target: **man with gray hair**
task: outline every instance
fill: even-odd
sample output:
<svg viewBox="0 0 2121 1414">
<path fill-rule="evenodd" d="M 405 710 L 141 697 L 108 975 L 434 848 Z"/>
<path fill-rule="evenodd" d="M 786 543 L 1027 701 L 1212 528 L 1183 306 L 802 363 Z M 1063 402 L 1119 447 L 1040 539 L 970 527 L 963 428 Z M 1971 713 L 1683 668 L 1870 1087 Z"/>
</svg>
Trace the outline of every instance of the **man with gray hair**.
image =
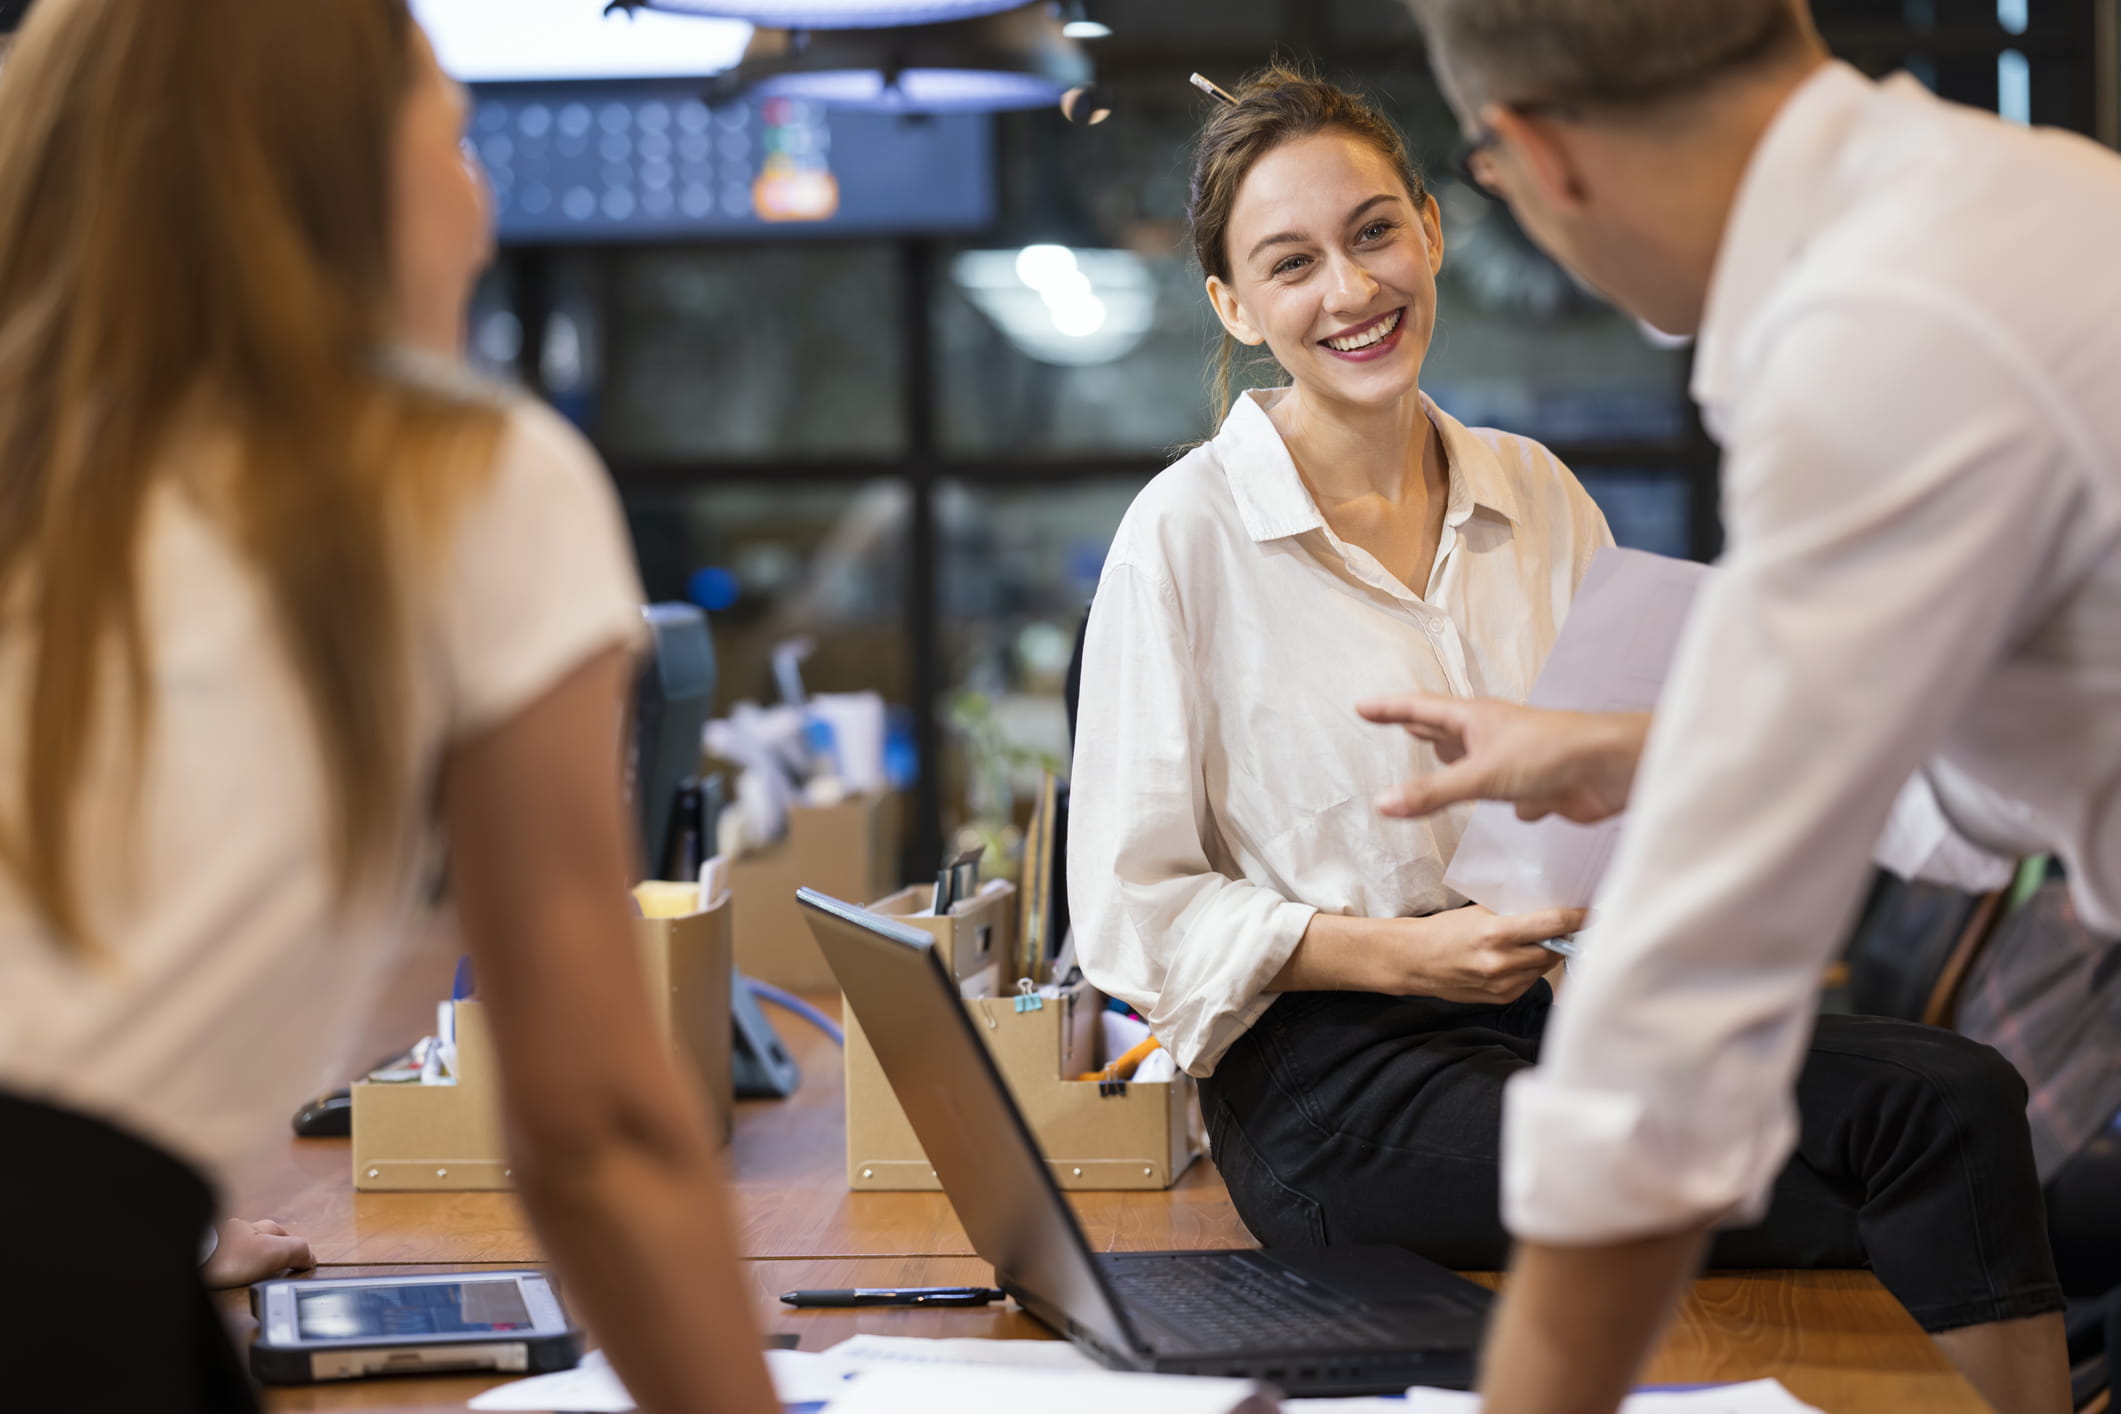
<svg viewBox="0 0 2121 1414">
<path fill-rule="evenodd" d="M 1641 1366 L 1715 1225 L 1756 1220 L 1794 1134 L 1790 1086 L 1810 1032 L 1819 977 L 1854 913 L 1883 824 L 1911 777 L 1928 797 L 1936 840 L 2001 856 L 2056 854 L 2089 927 L 2121 934 L 2121 285 L 2112 242 L 2121 225 L 2121 161 L 2091 143 L 1942 103 L 1905 76 L 1877 84 L 1827 56 L 1801 0 L 1409 0 L 1469 143 L 1462 169 L 1576 274 L 1650 325 L 1699 338 L 1693 392 L 1725 453 L 1723 508 L 1730 547 L 1688 626 L 1653 721 L 1418 696 L 1362 705 L 1434 744 L 1443 766 L 1379 804 L 1403 817 L 1482 797 L 1589 821 L 1632 805 L 1631 819 L 1536 1068 L 1511 1084 L 1505 1123 L 1504 1215 L 1521 1246 L 1485 1368 L 1489 1414 L 1612 1410 Z M 1938 1343 L 1998 1411 L 2068 1409 L 2062 1321 L 2047 1302 L 2013 1311 L 2000 1293 Z"/>
</svg>

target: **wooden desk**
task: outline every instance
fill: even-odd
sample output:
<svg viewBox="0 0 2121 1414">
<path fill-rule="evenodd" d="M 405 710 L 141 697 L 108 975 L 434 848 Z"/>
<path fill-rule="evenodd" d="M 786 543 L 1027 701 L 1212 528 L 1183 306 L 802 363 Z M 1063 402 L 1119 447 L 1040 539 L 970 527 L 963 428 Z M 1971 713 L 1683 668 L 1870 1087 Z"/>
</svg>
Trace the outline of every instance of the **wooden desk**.
<svg viewBox="0 0 2121 1414">
<path fill-rule="evenodd" d="M 793 1312 L 776 1301 L 779 1292 L 799 1288 L 990 1282 L 942 1194 L 848 1193 L 845 1183 L 839 1053 L 811 1026 L 774 1012 L 775 1022 L 804 1071 L 803 1087 L 791 1101 L 740 1103 L 729 1163 L 763 1329 L 799 1334 L 803 1350 L 821 1350 L 857 1332 L 906 1335 L 1050 1338 L 1050 1333 L 1011 1306 L 971 1310 Z M 1907 1410 L 1930 1414 L 1978 1414 L 1986 1408 L 1893 1299 L 1865 1272 L 1711 1274 L 1699 1282 L 1650 1370 L 1650 1381 L 1678 1383 L 1774 1377 L 1829 1414 Z M 355 1194 L 346 1140 L 289 1140 L 286 1153 L 238 1186 L 230 1211 L 246 1217 L 276 1217 L 309 1240 L 325 1275 L 382 1275 L 430 1268 L 537 1264 L 543 1258 L 513 1197 L 505 1194 Z M 1203 1159 L 1171 1192 L 1070 1194 L 1094 1248 L 1117 1251 L 1252 1246 L 1211 1166 Z M 455 1411 L 493 1379 L 454 1377 L 271 1391 L 269 1410 Z M 451 959 L 431 949 L 415 960 L 379 1012 L 369 1047 L 378 1055 L 420 1033 L 434 997 L 446 991 Z M 251 1329 L 238 1292 L 225 1304 L 244 1341 Z"/>
</svg>

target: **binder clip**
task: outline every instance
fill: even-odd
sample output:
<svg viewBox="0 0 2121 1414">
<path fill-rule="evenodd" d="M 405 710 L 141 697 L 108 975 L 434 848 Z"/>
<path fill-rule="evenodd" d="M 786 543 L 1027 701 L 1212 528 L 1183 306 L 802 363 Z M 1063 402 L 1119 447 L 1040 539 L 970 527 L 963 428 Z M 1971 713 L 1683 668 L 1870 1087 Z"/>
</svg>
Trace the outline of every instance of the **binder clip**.
<svg viewBox="0 0 2121 1414">
<path fill-rule="evenodd" d="M 1098 1090 L 1099 1098 L 1124 1098 L 1127 1093 L 1127 1081 L 1117 1077 L 1117 1064 L 1106 1066 L 1099 1081 Z"/>
<path fill-rule="evenodd" d="M 1043 1007 L 1043 998 L 1038 995 L 1032 981 L 1028 978 L 1020 978 L 1017 983 L 1017 994 L 1014 999 L 1014 1009 L 1018 1014 L 1040 1011 Z"/>
</svg>

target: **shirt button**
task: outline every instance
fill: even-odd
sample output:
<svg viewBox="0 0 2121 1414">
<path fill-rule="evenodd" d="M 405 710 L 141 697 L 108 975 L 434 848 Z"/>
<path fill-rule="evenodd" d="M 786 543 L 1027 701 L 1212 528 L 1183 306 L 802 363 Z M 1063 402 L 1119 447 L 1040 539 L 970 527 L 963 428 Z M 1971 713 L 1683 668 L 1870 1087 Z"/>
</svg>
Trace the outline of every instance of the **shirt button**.
<svg viewBox="0 0 2121 1414">
<path fill-rule="evenodd" d="M 1446 628 L 1442 621 L 1431 620 L 1427 625 L 1427 631 L 1434 637 L 1441 638 L 1445 636 Z"/>
</svg>

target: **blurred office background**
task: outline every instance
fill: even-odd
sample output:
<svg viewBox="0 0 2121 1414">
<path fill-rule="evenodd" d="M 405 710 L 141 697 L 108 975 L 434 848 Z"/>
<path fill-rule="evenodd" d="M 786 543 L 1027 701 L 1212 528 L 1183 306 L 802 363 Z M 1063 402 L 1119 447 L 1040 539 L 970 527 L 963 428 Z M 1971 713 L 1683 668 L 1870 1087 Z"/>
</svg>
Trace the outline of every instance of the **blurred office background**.
<svg viewBox="0 0 2121 1414">
<path fill-rule="evenodd" d="M 1112 532 L 1136 490 L 1180 449 L 1212 432 L 1204 378 L 1215 331 L 1185 245 L 1186 148 L 1207 104 L 1185 81 L 1195 69 L 1229 85 L 1272 56 L 1300 58 L 1380 99 L 1402 122 L 1437 186 L 1450 243 L 1425 387 L 1456 416 L 1540 437 L 1578 472 L 1626 545 L 1706 559 L 1717 551 L 1716 458 L 1687 401 L 1688 353 L 1654 346 L 1633 324 L 1587 297 L 1527 243 L 1506 214 L 1448 177 L 1457 136 L 1399 0 L 1073 0 L 1058 9 L 1096 73 L 1097 125 L 1070 124 L 1054 103 L 997 112 L 944 95 L 943 112 L 896 112 L 717 86 L 753 36 L 749 25 L 666 9 L 746 8 L 693 0 L 603 18 L 604 0 L 415 0 L 447 63 L 474 85 L 474 142 L 498 193 L 502 246 L 472 320 L 475 358 L 553 401 L 594 440 L 618 478 L 652 598 L 697 600 L 711 612 L 724 701 L 772 700 L 771 647 L 798 634 L 816 642 L 806 678 L 819 691 L 874 689 L 898 705 L 921 764 L 906 819 L 907 867 L 930 870 L 945 841 L 971 822 L 1003 823 L 1027 803 L 1039 762 L 1066 754 L 1061 692 L 1070 647 Z M 2114 141 L 2115 0 L 1814 0 L 1836 52 L 1874 74 L 1903 68 L 1949 98 Z"/>
</svg>

